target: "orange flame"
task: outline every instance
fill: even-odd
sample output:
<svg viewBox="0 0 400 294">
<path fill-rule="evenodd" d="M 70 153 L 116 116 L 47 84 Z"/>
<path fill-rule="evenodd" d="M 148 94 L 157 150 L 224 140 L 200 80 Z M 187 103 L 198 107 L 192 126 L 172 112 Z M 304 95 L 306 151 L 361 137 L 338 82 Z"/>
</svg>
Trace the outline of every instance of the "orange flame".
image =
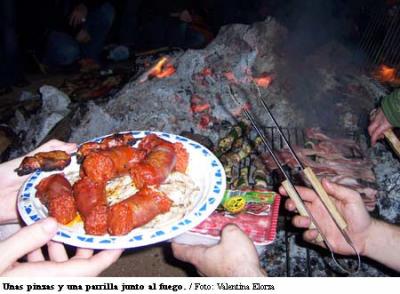
<svg viewBox="0 0 400 294">
<path fill-rule="evenodd" d="M 164 78 L 168 77 L 174 74 L 176 71 L 175 67 L 171 64 L 166 62 L 168 62 L 169 61 L 167 57 L 162 57 L 157 63 L 157 64 L 150 69 L 148 73 L 148 75 L 151 79 L 151 77 Z"/>
<path fill-rule="evenodd" d="M 399 83 L 400 81 L 399 77 L 398 79 L 397 76 L 397 70 L 386 65 L 383 64 L 379 66 L 379 68 L 375 71 L 374 75 L 376 79 L 383 82 L 387 82 L 394 83 L 392 82 Z"/>
<path fill-rule="evenodd" d="M 258 77 L 254 77 L 253 80 L 259 87 L 266 88 L 270 85 L 272 81 L 272 77 L 269 75 L 265 73 L 263 73 Z"/>
</svg>

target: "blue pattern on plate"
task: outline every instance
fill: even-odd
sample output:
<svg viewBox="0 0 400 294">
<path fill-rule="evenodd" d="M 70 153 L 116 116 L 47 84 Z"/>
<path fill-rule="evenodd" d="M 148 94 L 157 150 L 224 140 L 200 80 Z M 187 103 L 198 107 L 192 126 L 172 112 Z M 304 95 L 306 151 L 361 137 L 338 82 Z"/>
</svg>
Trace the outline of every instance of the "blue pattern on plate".
<svg viewBox="0 0 400 294">
<path fill-rule="evenodd" d="M 138 139 L 142 138 L 146 135 L 153 133 L 168 138 L 173 142 L 180 141 L 186 146 L 188 152 L 194 156 L 202 156 L 207 165 L 208 170 L 200 172 L 205 172 L 209 175 L 214 175 L 210 178 L 209 189 L 212 188 L 212 197 L 205 197 L 201 194 L 197 196 L 205 198 L 189 213 L 182 219 L 170 225 L 163 229 L 151 234 L 147 233 L 143 229 L 143 234 L 135 235 L 132 232 L 125 236 L 111 237 L 107 235 L 103 236 L 95 236 L 87 235 L 71 228 L 61 227 L 56 235 L 55 240 L 76 246 L 99 249 L 116 248 L 127 248 L 141 246 L 163 241 L 170 239 L 192 228 L 201 222 L 214 211 L 218 204 L 217 199 L 222 200 L 225 187 L 225 176 L 223 167 L 211 152 L 201 145 L 187 138 L 171 134 L 165 133 L 145 131 L 132 131 L 131 133 Z M 32 175 L 27 181 L 21 190 L 22 192 L 18 199 L 18 207 L 22 217 L 28 225 L 41 219 L 42 212 L 38 213 L 36 205 L 33 203 L 37 201 L 35 195 L 36 191 L 35 187 L 42 178 L 46 177 L 46 173 L 39 170 Z M 94 139 L 90 141 L 98 142 L 109 135 Z"/>
</svg>

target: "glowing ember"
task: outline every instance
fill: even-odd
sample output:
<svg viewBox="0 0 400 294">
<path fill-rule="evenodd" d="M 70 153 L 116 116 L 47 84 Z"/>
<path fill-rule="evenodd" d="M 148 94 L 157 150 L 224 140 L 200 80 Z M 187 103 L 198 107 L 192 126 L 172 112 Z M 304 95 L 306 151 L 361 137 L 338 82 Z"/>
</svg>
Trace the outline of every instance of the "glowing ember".
<svg viewBox="0 0 400 294">
<path fill-rule="evenodd" d="M 259 87 L 266 88 L 270 85 L 272 81 L 272 77 L 269 75 L 265 73 L 263 73 L 258 77 L 254 77 L 253 80 Z"/>
<path fill-rule="evenodd" d="M 203 76 L 210 76 L 214 73 L 213 72 L 211 68 L 207 68 L 207 67 L 203 69 L 201 73 Z"/>
<path fill-rule="evenodd" d="M 209 103 L 205 103 L 203 104 L 195 104 L 191 106 L 191 109 L 193 113 L 196 113 L 205 111 L 209 109 L 210 109 L 210 105 Z"/>
<path fill-rule="evenodd" d="M 170 76 L 174 74 L 176 71 L 175 67 L 171 64 L 167 62 L 169 61 L 167 57 L 162 57 L 155 66 L 152 67 L 148 72 L 148 76 L 149 78 L 156 77 L 162 79 L 160 78 L 165 78 Z"/>
<path fill-rule="evenodd" d="M 224 74 L 225 78 L 231 82 L 237 83 L 237 80 L 234 74 L 232 73 L 234 72 L 225 72 Z"/>
<path fill-rule="evenodd" d="M 237 117 L 241 116 L 242 112 L 246 110 L 250 110 L 251 108 L 251 106 L 249 102 L 244 103 L 246 104 L 242 104 L 242 106 L 236 107 L 236 108 L 232 110 L 232 114 L 233 116 Z"/>
<path fill-rule="evenodd" d="M 400 78 L 397 77 L 397 70 L 386 65 L 383 64 L 379 66 L 379 67 L 375 72 L 374 74 L 375 78 L 379 80 L 379 81 L 393 83 L 400 83 Z"/>
</svg>

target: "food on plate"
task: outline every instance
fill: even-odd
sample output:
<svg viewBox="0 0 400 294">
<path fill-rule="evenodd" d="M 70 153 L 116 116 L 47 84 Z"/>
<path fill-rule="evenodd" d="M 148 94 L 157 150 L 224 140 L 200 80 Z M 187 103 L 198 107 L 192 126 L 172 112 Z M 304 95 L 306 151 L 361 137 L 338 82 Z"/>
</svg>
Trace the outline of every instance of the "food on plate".
<svg viewBox="0 0 400 294">
<path fill-rule="evenodd" d="M 78 149 L 77 153 L 77 157 L 79 164 L 89 153 L 96 151 L 105 150 L 116 147 L 121 146 L 132 145 L 136 143 L 136 138 L 130 133 L 125 133 L 121 134 L 114 134 L 107 137 L 103 139 L 99 142 L 88 142 L 81 145 Z"/>
<path fill-rule="evenodd" d="M 152 134 L 145 137 L 139 144 L 139 149 L 144 150 L 148 153 L 144 160 L 138 163 L 133 164 L 131 169 L 130 174 L 134 183 L 139 189 L 150 185 L 158 186 L 163 182 L 164 182 L 171 172 L 179 167 L 179 172 L 185 172 L 188 164 L 188 156 L 187 152 L 180 143 L 171 143 Z"/>
<path fill-rule="evenodd" d="M 54 217 L 59 223 L 63 224 L 67 224 L 75 218 L 77 214 L 77 210 L 73 193 L 72 186 L 63 174 L 54 174 L 50 176 L 43 179 L 36 187 L 37 190 L 36 195 L 39 199 L 47 208 L 50 216 Z"/>
<path fill-rule="evenodd" d="M 43 152 L 39 152 L 32 156 L 28 156 L 23 159 L 20 165 L 16 170 L 17 174 L 20 176 L 26 175 L 40 169 L 44 171 L 62 170 L 63 169 L 70 164 L 71 160 L 71 155 L 63 151 L 55 150 L 57 151 Z"/>
<path fill-rule="evenodd" d="M 110 207 L 110 211 L 108 217 L 109 233 L 112 235 L 124 235 L 128 233 L 133 229 L 142 226 L 150 221 L 159 214 L 167 212 L 171 209 L 172 202 L 164 193 L 152 189 L 148 187 L 145 187 L 132 196 Z"/>
<path fill-rule="evenodd" d="M 73 193 L 76 203 L 77 209 L 84 223 L 84 228 L 86 233 L 94 235 L 104 235 L 107 231 L 108 205 L 104 184 L 93 181 L 88 177 L 84 177 L 73 184 Z"/>
<path fill-rule="evenodd" d="M 136 187 L 141 188 L 151 185 L 158 186 L 165 180 L 175 167 L 176 163 L 176 154 L 173 147 L 168 145 L 159 145 L 154 147 L 146 157 L 143 162 L 141 162 L 134 164 L 130 172 L 133 181 Z"/>
<path fill-rule="evenodd" d="M 172 143 L 152 134 L 143 138 L 137 148 L 127 145 L 121 145 L 121 142 L 132 142 L 126 134 L 122 136 L 109 136 L 96 146 L 87 142 L 80 151 L 82 160 L 79 170 L 72 171 L 68 175 L 68 180 L 63 174 L 51 175 L 41 180 L 37 187 L 36 197 L 49 209 L 49 215 L 54 216 L 60 223 L 72 225 L 82 220 L 85 233 L 92 235 L 125 235 L 135 228 L 140 227 L 150 222 L 159 215 L 171 211 L 172 215 L 168 218 L 160 218 L 159 224 L 184 215 L 184 210 L 192 206 L 185 193 L 193 193 L 198 191 L 190 178 L 184 174 L 188 166 L 189 154 L 181 143 Z M 159 187 L 165 183 L 166 187 Z M 167 193 L 163 192 L 165 188 Z"/>
<path fill-rule="evenodd" d="M 81 176 L 88 176 L 94 181 L 101 183 L 105 183 L 112 178 L 126 174 L 128 174 L 131 167 L 135 164 L 143 160 L 146 154 L 144 151 L 130 146 L 118 146 L 106 150 L 93 152 L 86 156 L 81 165 Z"/>
</svg>

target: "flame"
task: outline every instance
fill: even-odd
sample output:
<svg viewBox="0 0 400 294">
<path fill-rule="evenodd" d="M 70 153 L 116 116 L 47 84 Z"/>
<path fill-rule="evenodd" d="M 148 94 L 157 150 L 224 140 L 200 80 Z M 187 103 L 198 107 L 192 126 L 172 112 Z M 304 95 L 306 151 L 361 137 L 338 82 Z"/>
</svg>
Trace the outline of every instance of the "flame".
<svg viewBox="0 0 400 294">
<path fill-rule="evenodd" d="M 171 64 L 167 62 L 170 60 L 166 57 L 162 57 L 157 63 L 157 64 L 150 69 L 148 73 L 149 78 L 150 77 L 165 78 L 170 76 L 174 74 L 176 71 L 175 67 Z"/>
<path fill-rule="evenodd" d="M 272 81 L 272 77 L 269 75 L 265 73 L 263 73 L 258 77 L 254 77 L 253 80 L 259 87 L 266 88 L 270 85 Z"/>
<path fill-rule="evenodd" d="M 383 64 L 378 67 L 374 74 L 375 78 L 382 82 L 399 83 L 400 81 L 399 77 L 398 79 L 397 76 L 397 71 L 396 69 Z"/>
</svg>

